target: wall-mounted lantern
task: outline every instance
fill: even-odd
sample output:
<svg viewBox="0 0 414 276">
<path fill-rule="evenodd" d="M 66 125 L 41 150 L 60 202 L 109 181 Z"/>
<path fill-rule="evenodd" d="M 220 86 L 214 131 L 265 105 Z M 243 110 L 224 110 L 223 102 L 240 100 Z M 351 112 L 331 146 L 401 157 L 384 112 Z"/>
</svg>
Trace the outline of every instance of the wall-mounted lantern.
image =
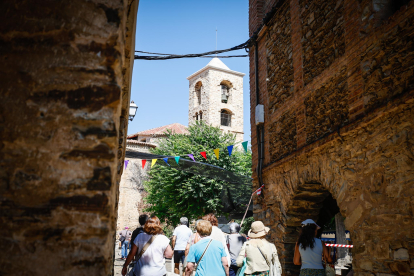
<svg viewBox="0 0 414 276">
<path fill-rule="evenodd" d="M 138 108 L 138 106 L 133 102 L 135 101 L 131 101 L 129 111 L 129 120 L 132 121 L 136 114 L 136 112 Z"/>
</svg>

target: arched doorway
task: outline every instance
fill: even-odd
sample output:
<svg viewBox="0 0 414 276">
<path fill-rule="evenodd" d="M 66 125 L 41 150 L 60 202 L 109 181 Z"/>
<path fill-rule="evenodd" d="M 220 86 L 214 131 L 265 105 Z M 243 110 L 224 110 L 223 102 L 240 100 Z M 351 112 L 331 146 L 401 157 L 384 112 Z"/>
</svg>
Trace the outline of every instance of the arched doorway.
<svg viewBox="0 0 414 276">
<path fill-rule="evenodd" d="M 299 275 L 300 267 L 293 264 L 294 247 L 301 229 L 301 222 L 307 219 L 313 219 L 321 228 L 318 233 L 319 237 L 325 229 L 325 227 L 340 211 L 336 201 L 330 192 L 321 183 L 315 182 L 311 182 L 309 183 L 304 183 L 297 188 L 289 203 L 286 213 L 285 230 L 284 236 L 282 241 L 284 246 L 283 254 L 280 254 L 280 260 L 282 264 L 284 273 L 286 275 Z"/>
</svg>

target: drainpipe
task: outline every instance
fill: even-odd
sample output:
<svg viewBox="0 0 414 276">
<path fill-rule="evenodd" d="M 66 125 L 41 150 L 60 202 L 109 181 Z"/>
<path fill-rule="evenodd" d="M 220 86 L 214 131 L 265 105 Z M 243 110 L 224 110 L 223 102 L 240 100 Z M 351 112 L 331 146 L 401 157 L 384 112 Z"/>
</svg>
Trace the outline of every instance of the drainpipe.
<svg viewBox="0 0 414 276">
<path fill-rule="evenodd" d="M 263 105 L 260 104 L 259 95 L 259 81 L 258 58 L 258 48 L 257 37 L 256 35 L 254 45 L 255 49 L 254 53 L 255 71 L 255 81 L 256 103 L 256 110 L 255 114 L 256 126 L 256 132 L 257 132 L 256 136 L 258 140 L 258 164 L 257 171 L 259 183 L 259 187 L 263 186 L 262 173 L 262 169 L 264 157 L 264 126 L 263 128 L 264 120 L 264 110 Z"/>
</svg>

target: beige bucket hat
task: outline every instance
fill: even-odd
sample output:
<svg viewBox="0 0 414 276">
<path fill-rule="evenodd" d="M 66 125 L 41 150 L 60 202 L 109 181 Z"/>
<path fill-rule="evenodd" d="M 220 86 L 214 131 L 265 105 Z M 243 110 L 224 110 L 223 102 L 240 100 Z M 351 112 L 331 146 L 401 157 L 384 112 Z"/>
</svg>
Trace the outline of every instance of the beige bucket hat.
<svg viewBox="0 0 414 276">
<path fill-rule="evenodd" d="M 264 226 L 263 222 L 259 221 L 256 221 L 251 224 L 251 228 L 248 233 L 248 236 L 254 238 L 261 237 L 267 234 L 270 230 L 270 228 Z"/>
</svg>

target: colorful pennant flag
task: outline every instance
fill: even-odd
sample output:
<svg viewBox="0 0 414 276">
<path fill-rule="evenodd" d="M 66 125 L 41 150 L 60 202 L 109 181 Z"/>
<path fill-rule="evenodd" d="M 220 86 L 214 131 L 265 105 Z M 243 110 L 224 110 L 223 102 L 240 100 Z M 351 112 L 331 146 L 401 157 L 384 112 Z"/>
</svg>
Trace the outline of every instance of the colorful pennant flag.
<svg viewBox="0 0 414 276">
<path fill-rule="evenodd" d="M 146 162 L 146 160 L 142 160 L 142 169 L 144 169 Z"/>
<path fill-rule="evenodd" d="M 230 157 L 232 153 L 232 151 L 234 146 L 232 145 L 231 145 L 227 147 L 229 155 Z"/>
<path fill-rule="evenodd" d="M 207 161 L 207 159 L 206 152 L 204 151 L 199 153 L 202 155 Z"/>
<path fill-rule="evenodd" d="M 125 161 L 125 168 L 126 170 L 129 160 L 125 160 L 124 163 Z"/>
<path fill-rule="evenodd" d="M 246 153 L 247 151 L 248 141 L 244 141 L 245 142 L 242 142 L 243 147 L 244 149 Z"/>
<path fill-rule="evenodd" d="M 168 158 L 163 158 L 163 159 L 166 163 L 169 167 L 170 166 L 168 162 Z"/>
<path fill-rule="evenodd" d="M 157 161 L 157 159 L 152 159 L 151 168 L 154 166 Z"/>
<path fill-rule="evenodd" d="M 219 149 L 214 149 L 214 153 L 215 153 L 217 159 L 219 159 Z"/>
<path fill-rule="evenodd" d="M 193 154 L 186 154 L 194 161 L 195 161 Z"/>
<path fill-rule="evenodd" d="M 180 157 L 181 156 L 176 156 L 175 159 L 175 160 L 178 165 Z"/>
</svg>

